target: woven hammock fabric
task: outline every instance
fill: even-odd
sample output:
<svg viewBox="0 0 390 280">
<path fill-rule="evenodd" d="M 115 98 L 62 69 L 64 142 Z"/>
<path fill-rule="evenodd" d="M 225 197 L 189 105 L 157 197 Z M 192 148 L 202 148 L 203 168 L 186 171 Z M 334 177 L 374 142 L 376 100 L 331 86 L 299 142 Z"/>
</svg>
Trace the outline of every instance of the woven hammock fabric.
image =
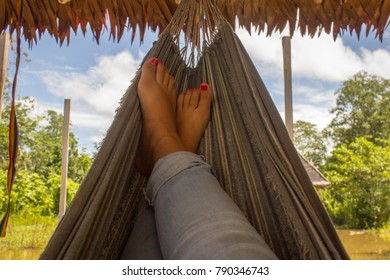
<svg viewBox="0 0 390 280">
<path fill-rule="evenodd" d="M 214 15 L 211 28 L 216 32 L 203 34 L 211 39 L 209 44 L 204 44 L 196 66 L 188 68 L 183 50 L 178 47 L 177 30 L 184 26 L 174 23 L 164 32 L 145 58 L 156 57 L 163 62 L 173 76 L 179 93 L 205 82 L 209 83 L 214 93 L 211 121 L 200 144 L 199 152 L 214 168 L 221 184 L 280 259 L 348 259 L 347 255 L 329 218 L 321 203 L 293 145 L 277 110 L 254 65 L 230 25 L 224 20 Z M 71 205 L 42 255 L 41 259 L 118 259 L 130 233 L 138 202 L 142 197 L 142 191 L 147 181 L 136 172 L 134 164 L 141 130 L 141 115 L 137 95 L 138 73 L 123 98 L 122 103 L 92 166 Z M 174 17 L 180 22 L 185 14 L 191 19 L 194 8 L 189 3 L 198 1 L 183 1 Z M 216 13 L 209 1 L 199 1 L 204 6 L 198 11 L 205 12 L 200 18 Z"/>
</svg>

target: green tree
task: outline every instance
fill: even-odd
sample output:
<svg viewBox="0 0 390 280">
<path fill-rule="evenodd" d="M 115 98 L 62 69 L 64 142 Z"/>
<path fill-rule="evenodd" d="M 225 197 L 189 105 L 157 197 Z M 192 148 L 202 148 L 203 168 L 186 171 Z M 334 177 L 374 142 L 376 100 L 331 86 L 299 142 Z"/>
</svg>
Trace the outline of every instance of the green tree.
<svg viewBox="0 0 390 280">
<path fill-rule="evenodd" d="M 19 131 L 19 144 L 17 168 L 27 170 L 39 174 L 47 179 L 51 173 L 60 174 L 62 161 L 62 143 L 63 115 L 51 110 L 47 111 L 44 115 L 38 115 L 34 114 L 35 104 L 35 100 L 29 97 L 24 97 L 17 100 L 15 108 L 17 116 Z M 85 150 L 80 152 L 78 146 L 78 142 L 73 132 L 69 133 L 69 162 L 68 177 L 74 181 L 80 183 L 90 168 L 91 163 L 91 159 Z M 7 169 L 9 160 L 8 155 L 8 126 L 11 101 L 9 95 L 5 94 L 4 102 L 5 106 L 2 115 L 0 130 L 0 168 Z"/>
<path fill-rule="evenodd" d="M 309 122 L 298 120 L 300 121 L 295 122 L 293 127 L 294 131 L 294 142 L 295 146 L 301 155 L 313 164 L 319 169 L 324 163 L 326 156 L 326 152 L 327 150 L 323 140 L 323 134 L 318 130 L 316 125 Z"/>
<path fill-rule="evenodd" d="M 12 193 L 12 212 L 19 212 L 27 211 L 31 213 L 43 215 L 52 215 L 57 213 L 59 188 L 59 180 L 61 172 L 61 165 L 63 116 L 55 111 L 48 111 L 43 115 L 34 114 L 35 100 L 29 97 L 25 97 L 17 99 L 16 106 L 16 112 L 19 125 L 19 147 L 17 165 L 17 173 L 14 186 Z M 85 151 L 79 151 L 77 140 L 72 132 L 70 132 L 69 147 L 68 192 L 68 202 L 72 199 L 81 181 L 82 181 L 89 169 L 91 164 L 91 159 Z M 4 101 L 5 108 L 3 109 L 0 129 L 0 210 L 5 210 L 7 200 L 6 189 L 7 171 L 9 162 L 8 155 L 8 126 L 11 101 L 8 93 L 6 91 Z"/>
<path fill-rule="evenodd" d="M 63 115 L 51 110 L 46 112 L 45 120 L 47 125 L 39 126 L 34 133 L 34 143 L 31 149 L 30 156 L 33 158 L 38 159 L 33 166 L 32 170 L 37 173 L 43 175 L 46 179 L 52 174 L 61 174 L 62 156 L 62 143 L 63 121 Z M 85 151 L 79 152 L 77 140 L 73 132 L 69 132 L 69 158 L 68 177 L 74 181 L 80 183 L 83 179 L 89 169 L 91 164 L 91 160 L 89 156 Z"/>
<path fill-rule="evenodd" d="M 390 140 L 382 141 L 381 145 L 377 145 L 362 136 L 349 144 L 342 144 L 335 149 L 324 168 L 324 173 L 332 184 L 332 187 L 320 193 L 328 211 L 336 224 L 346 226 L 350 228 L 378 228 L 389 222 L 390 216 Z"/>
<path fill-rule="evenodd" d="M 77 147 L 77 143 L 74 137 L 73 138 L 75 142 L 75 146 L 70 149 L 69 162 L 68 175 L 69 179 L 70 177 L 74 182 L 81 183 L 88 171 L 92 163 L 92 159 L 84 149 L 80 154 Z"/>
<path fill-rule="evenodd" d="M 44 216 L 57 215 L 59 206 L 59 199 L 61 180 L 61 176 L 58 174 L 50 174 L 48 179 L 43 180 L 42 176 L 36 173 L 20 170 L 17 174 L 11 197 L 11 212 L 15 214 L 25 214 L 25 213 Z M 67 181 L 67 205 L 69 205 L 77 191 L 79 184 L 69 179 Z M 0 213 L 4 213 L 6 209 L 8 201 L 8 197 L 6 194 L 6 188 L 1 187 L 0 190 Z M 0 169 L 0 186 L 6 186 L 7 176 L 7 172 Z"/>
<path fill-rule="evenodd" d="M 366 72 L 359 72 L 350 79 L 344 82 L 341 88 L 336 91 L 337 98 L 335 107 L 330 112 L 335 115 L 330 124 L 327 131 L 336 145 L 343 144 L 348 144 L 354 141 L 356 138 L 364 136 L 369 140 L 377 144 L 381 144 L 381 139 L 390 139 L 390 80 L 381 78 L 377 76 L 367 74 Z"/>
<path fill-rule="evenodd" d="M 58 212 L 59 206 L 60 191 L 61 183 L 61 176 L 58 174 L 51 174 L 48 179 L 47 183 L 51 186 L 52 193 L 51 194 L 53 199 L 54 207 L 54 212 L 57 216 Z M 69 206 L 75 195 L 79 187 L 79 184 L 75 182 L 71 179 L 67 179 L 67 187 L 66 202 L 67 206 Z"/>
<path fill-rule="evenodd" d="M 41 174 L 44 178 L 48 178 L 51 173 L 61 173 L 62 132 L 62 116 L 54 111 L 50 110 L 46 112 L 45 118 L 46 124 L 37 128 L 33 136 L 34 141 L 29 152 L 29 156 L 34 159 L 30 170 L 36 173 Z"/>
<path fill-rule="evenodd" d="M 18 166 L 18 168 L 28 169 L 31 165 L 31 159 L 28 154 L 34 144 L 34 135 L 39 123 L 43 118 L 42 116 L 38 116 L 33 114 L 35 107 L 35 100 L 29 97 L 18 98 L 15 107 L 18 122 L 19 136 Z M 9 116 L 11 105 L 11 99 L 9 94 L 6 90 L 3 97 L 4 104 L 4 108 L 3 108 L 0 126 L 0 168 L 8 168 L 8 146 L 9 140 L 8 138 Z"/>
</svg>

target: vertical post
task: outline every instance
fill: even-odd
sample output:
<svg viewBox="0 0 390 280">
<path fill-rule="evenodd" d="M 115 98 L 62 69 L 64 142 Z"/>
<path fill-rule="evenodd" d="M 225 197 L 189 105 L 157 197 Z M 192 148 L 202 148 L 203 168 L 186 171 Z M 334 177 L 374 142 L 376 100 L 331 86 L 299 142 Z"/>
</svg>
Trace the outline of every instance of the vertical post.
<svg viewBox="0 0 390 280">
<path fill-rule="evenodd" d="M 7 66 L 8 54 L 9 46 L 10 42 L 9 35 L 5 32 L 2 34 L 0 34 L 0 122 L 1 120 L 1 116 L 3 104 L 2 99 L 3 101 L 3 95 L 5 84 Z"/>
<path fill-rule="evenodd" d="M 59 210 L 58 219 L 61 220 L 65 213 L 66 209 L 66 201 L 67 185 L 68 163 L 69 151 L 68 153 L 69 143 L 69 139 L 70 117 L 70 107 L 71 99 L 65 99 L 64 104 L 64 121 L 63 126 L 62 149 L 62 170 L 61 187 L 60 191 Z"/>
<path fill-rule="evenodd" d="M 292 85 L 292 77 L 291 54 L 291 38 L 288 36 L 284 36 L 282 39 L 283 54 L 284 74 L 285 101 L 285 124 L 288 132 L 290 136 L 291 140 L 293 140 L 293 108 Z"/>
</svg>

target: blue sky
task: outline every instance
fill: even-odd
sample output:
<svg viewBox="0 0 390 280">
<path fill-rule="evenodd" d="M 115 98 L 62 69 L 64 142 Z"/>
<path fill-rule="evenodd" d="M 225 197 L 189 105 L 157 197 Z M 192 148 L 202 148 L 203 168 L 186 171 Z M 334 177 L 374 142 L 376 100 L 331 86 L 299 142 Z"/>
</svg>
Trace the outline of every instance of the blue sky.
<svg viewBox="0 0 390 280">
<path fill-rule="evenodd" d="M 130 83 L 143 57 L 156 39 L 156 34 L 148 32 L 142 45 L 137 38 L 131 46 L 129 31 L 118 44 L 109 39 L 108 32 L 104 33 L 98 46 L 89 33 L 84 37 L 81 33 L 77 35 L 72 34 L 70 44 L 60 47 L 54 39 L 44 35 L 38 44 L 29 49 L 27 44 L 23 43 L 22 50 L 29 53 L 30 63 L 22 62 L 18 87 L 18 96 L 32 96 L 36 101 L 36 109 L 38 113 L 51 109 L 62 113 L 64 98 L 72 98 L 71 115 L 72 128 L 81 147 L 86 148 L 89 152 L 93 151 L 94 144 L 101 140 L 112 121 L 121 97 Z M 302 120 L 314 123 L 322 130 L 331 120 L 329 109 L 335 106 L 335 92 L 342 82 L 361 70 L 390 79 L 390 34 L 387 30 L 382 43 L 371 34 L 367 39 L 363 34 L 359 41 L 356 36 L 347 34 L 334 41 L 333 37 L 324 33 L 318 38 L 303 37 L 297 32 L 292 39 L 292 51 L 294 120 Z M 236 30 L 257 68 L 282 116 L 284 115 L 282 43 L 281 39 L 284 34 L 275 34 L 270 37 L 262 35 L 249 35 L 245 30 Z M 13 70 L 10 66 L 9 76 L 13 75 Z M 10 61 L 14 60 L 14 54 L 10 54 Z"/>
</svg>

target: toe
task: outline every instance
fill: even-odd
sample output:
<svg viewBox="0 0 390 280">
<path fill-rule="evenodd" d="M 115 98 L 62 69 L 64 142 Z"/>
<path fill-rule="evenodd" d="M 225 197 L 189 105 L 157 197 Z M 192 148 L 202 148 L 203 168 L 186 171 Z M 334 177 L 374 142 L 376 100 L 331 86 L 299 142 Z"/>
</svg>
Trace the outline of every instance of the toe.
<svg viewBox="0 0 390 280">
<path fill-rule="evenodd" d="M 142 68 L 142 72 L 141 79 L 145 79 L 147 81 L 152 81 L 156 79 L 156 67 L 158 63 L 158 60 L 155 58 L 150 58 L 148 61 L 143 64 Z"/>
<path fill-rule="evenodd" d="M 203 84 L 202 83 L 201 88 L 199 103 L 198 108 L 202 108 L 200 109 L 205 110 L 209 111 L 210 109 L 212 98 L 212 92 L 210 86 L 207 84 Z"/>
<path fill-rule="evenodd" d="M 175 90 L 175 86 L 174 79 L 173 77 L 169 75 L 168 77 L 169 77 L 168 85 L 167 87 L 169 92 L 174 92 Z"/>
<path fill-rule="evenodd" d="M 169 95 L 172 101 L 174 101 L 175 104 L 176 102 L 177 96 L 175 87 L 174 78 L 171 76 L 169 76 L 169 78 L 168 87 L 167 85 Z"/>
<path fill-rule="evenodd" d="M 168 69 L 164 67 L 164 76 L 163 83 L 164 87 L 168 88 L 169 86 L 170 80 L 172 76 L 170 74 Z"/>
<path fill-rule="evenodd" d="M 180 113 L 182 111 L 185 98 L 185 94 L 184 92 L 180 94 L 179 95 L 177 99 L 177 106 L 176 104 L 177 108 L 176 106 L 178 112 Z"/>
<path fill-rule="evenodd" d="M 191 98 L 193 90 L 191 88 L 190 90 L 186 90 L 188 91 L 184 94 L 183 107 L 183 109 L 188 108 L 190 105 Z"/>
<path fill-rule="evenodd" d="M 156 75 L 156 79 L 159 84 L 164 85 L 164 83 L 165 77 L 167 73 L 166 72 L 165 67 L 162 62 L 159 62 L 157 66 Z"/>
<path fill-rule="evenodd" d="M 196 88 L 196 89 L 193 90 L 191 95 L 190 102 L 189 104 L 190 108 L 196 109 L 198 107 L 200 95 L 200 90 Z"/>
</svg>

